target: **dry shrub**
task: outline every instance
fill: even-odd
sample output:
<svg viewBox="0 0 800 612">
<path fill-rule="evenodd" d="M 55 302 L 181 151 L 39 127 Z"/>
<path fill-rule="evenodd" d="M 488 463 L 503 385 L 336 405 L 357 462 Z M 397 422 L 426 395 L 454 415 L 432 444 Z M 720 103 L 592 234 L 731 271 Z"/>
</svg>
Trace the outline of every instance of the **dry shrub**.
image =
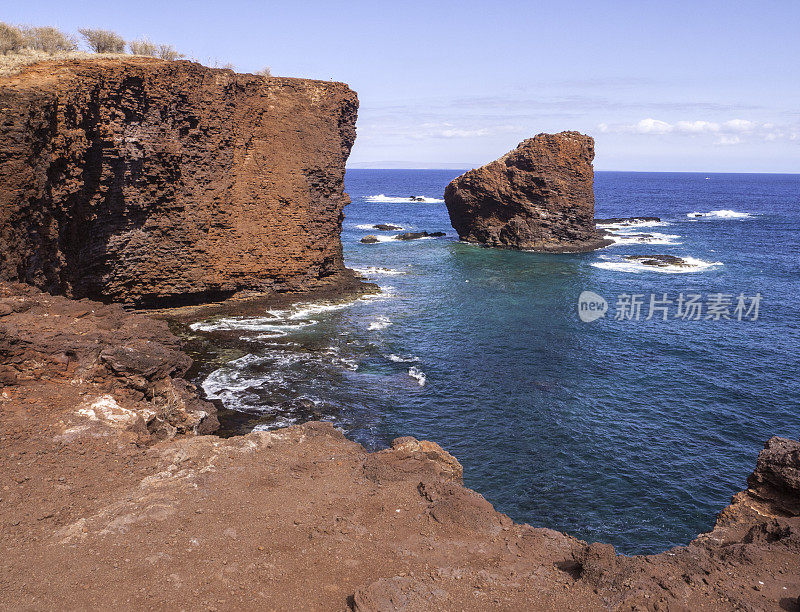
<svg viewBox="0 0 800 612">
<path fill-rule="evenodd" d="M 26 28 L 23 32 L 25 42 L 25 46 L 36 51 L 41 51 L 50 54 L 73 51 L 77 49 L 77 43 L 74 38 L 65 34 L 56 28 L 47 26 L 49 27 L 32 27 Z"/>
<path fill-rule="evenodd" d="M 270 67 L 265 67 L 260 70 L 256 71 L 255 74 L 258 75 L 262 76 L 269 77 L 273 76 Z"/>
<path fill-rule="evenodd" d="M 162 59 L 170 61 L 174 61 L 184 57 L 184 55 L 176 51 L 171 45 L 162 44 L 158 46 L 158 51 L 157 55 Z"/>
<path fill-rule="evenodd" d="M 5 54 L 18 52 L 24 45 L 24 35 L 20 29 L 12 25 L 0 22 L 0 53 Z"/>
<path fill-rule="evenodd" d="M 108 30 L 84 28 L 78 30 L 84 38 L 91 49 L 97 53 L 124 53 L 126 42 L 123 38 L 114 32 Z"/>
<path fill-rule="evenodd" d="M 131 41 L 129 44 L 130 52 L 135 55 L 148 56 L 154 57 L 158 55 L 159 49 L 157 45 L 146 39 L 136 41 Z"/>
</svg>

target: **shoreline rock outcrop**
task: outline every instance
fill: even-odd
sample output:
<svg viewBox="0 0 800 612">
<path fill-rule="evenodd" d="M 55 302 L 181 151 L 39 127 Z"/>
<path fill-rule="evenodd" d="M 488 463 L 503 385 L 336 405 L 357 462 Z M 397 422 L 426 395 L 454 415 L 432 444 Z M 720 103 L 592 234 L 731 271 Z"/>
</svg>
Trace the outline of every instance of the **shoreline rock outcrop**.
<svg viewBox="0 0 800 612">
<path fill-rule="evenodd" d="M 547 252 L 586 252 L 611 244 L 595 227 L 593 180 L 594 139 L 577 132 L 562 132 L 557 134 L 540 134 L 519 144 L 517 148 L 495 161 L 457 177 L 447 186 L 444 196 L 452 224 L 461 240 L 496 247 Z"/>
<path fill-rule="evenodd" d="M 139 57 L 109 59 L 101 58 L 42 62 L 0 79 L 0 106 L 3 110 L 0 146 L 0 280 L 26 282 L 51 293 L 145 307 L 179 305 L 220 300 L 241 292 L 272 292 L 312 290 L 349 273 L 344 266 L 340 237 L 343 209 L 350 199 L 344 192 L 345 163 L 354 141 L 358 102 L 356 94 L 343 83 L 239 74 L 184 61 L 171 62 Z"/>
<path fill-rule="evenodd" d="M 182 350 L 180 340 L 171 333 L 165 321 L 125 311 L 122 306 L 47 295 L 28 285 L 0 282 L 0 388 L 6 396 L 22 386 L 37 388 L 68 387 L 81 393 L 71 419 L 92 421 L 129 431 L 142 443 L 173 438 L 177 435 L 210 434 L 219 428 L 216 406 L 201 399 L 195 386 L 183 379 L 193 362 Z"/>
</svg>

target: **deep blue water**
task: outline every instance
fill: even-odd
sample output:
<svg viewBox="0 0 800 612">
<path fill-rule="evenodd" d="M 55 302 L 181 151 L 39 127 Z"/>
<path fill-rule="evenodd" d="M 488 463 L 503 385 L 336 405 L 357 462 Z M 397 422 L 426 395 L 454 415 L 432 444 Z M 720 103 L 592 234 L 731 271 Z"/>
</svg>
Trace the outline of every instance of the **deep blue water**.
<svg viewBox="0 0 800 612">
<path fill-rule="evenodd" d="M 712 526 L 715 516 L 742 487 L 765 440 L 773 435 L 800 436 L 800 386 L 797 381 L 800 341 L 800 175 L 596 173 L 597 217 L 656 215 L 666 223 L 629 230 L 625 242 L 587 255 L 549 255 L 486 249 L 457 242 L 443 203 L 367 201 L 373 195 L 439 197 L 457 171 L 349 170 L 346 181 L 351 198 L 342 233 L 346 262 L 386 289 L 381 297 L 322 310 L 297 309 L 267 315 L 263 320 L 212 324 L 246 340 L 233 361 L 213 372 L 204 387 L 229 407 L 260 416 L 253 423 L 265 428 L 320 416 L 338 423 L 351 438 L 377 449 L 401 434 L 436 440 L 464 464 L 465 482 L 517 521 L 558 529 L 587 540 L 611 542 L 625 553 L 657 552 L 688 541 Z M 650 293 L 676 300 L 679 294 L 731 294 L 731 320 L 675 320 L 647 319 Z M 654 269 L 624 261 L 624 255 L 669 254 L 690 258 L 691 272 Z M 587 289 L 607 298 L 611 311 L 603 318 L 587 324 L 578 319 L 577 297 Z M 402 242 L 388 239 L 398 232 L 378 232 L 361 226 L 387 222 L 409 229 L 448 232 L 447 238 Z M 644 295 L 641 320 L 614 320 L 616 299 L 622 293 Z M 762 296 L 758 320 L 737 320 L 735 310 L 737 295 Z M 731 211 L 749 216 L 716 215 L 689 218 L 686 214 Z M 366 234 L 382 235 L 387 242 L 360 244 Z M 296 407 L 296 397 L 307 398 L 306 406 Z M 651 234 L 650 238 L 631 237 L 630 232 Z"/>
</svg>

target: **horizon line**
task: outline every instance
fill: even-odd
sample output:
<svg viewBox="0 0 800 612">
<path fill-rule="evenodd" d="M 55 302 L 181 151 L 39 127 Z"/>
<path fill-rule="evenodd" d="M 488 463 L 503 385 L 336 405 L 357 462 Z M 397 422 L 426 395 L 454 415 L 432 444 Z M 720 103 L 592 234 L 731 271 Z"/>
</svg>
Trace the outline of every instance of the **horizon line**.
<svg viewBox="0 0 800 612">
<path fill-rule="evenodd" d="M 776 175 L 800 175 L 800 172 L 776 171 L 713 171 L 691 170 L 630 170 L 608 169 L 595 169 L 594 172 L 643 173 L 695 174 L 705 174 L 709 175 L 716 174 L 753 174 Z M 346 167 L 345 170 L 395 170 L 399 171 L 414 170 L 427 170 L 431 171 L 452 170 L 462 170 L 467 171 L 479 168 L 486 164 L 481 165 L 467 166 L 455 167 L 457 166 L 427 167 L 416 167 L 412 166 L 406 167 Z"/>
</svg>

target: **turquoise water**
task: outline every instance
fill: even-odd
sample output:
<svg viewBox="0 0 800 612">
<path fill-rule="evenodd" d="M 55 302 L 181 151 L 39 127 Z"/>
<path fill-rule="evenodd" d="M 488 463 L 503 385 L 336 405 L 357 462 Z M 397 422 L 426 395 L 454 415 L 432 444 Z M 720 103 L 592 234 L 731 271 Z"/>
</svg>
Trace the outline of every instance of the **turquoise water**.
<svg viewBox="0 0 800 612">
<path fill-rule="evenodd" d="M 548 255 L 485 249 L 457 242 L 441 199 L 444 187 L 458 171 L 348 171 L 346 182 L 353 202 L 346 210 L 343 238 L 346 262 L 383 287 L 383 295 L 355 302 L 269 313 L 259 320 L 211 322 L 196 330 L 233 341 L 242 357 L 201 375 L 207 393 L 245 416 L 248 427 L 270 428 L 313 418 L 330 419 L 368 448 L 381 448 L 398 435 L 434 439 L 464 463 L 465 481 L 513 519 L 564 531 L 584 539 L 610 542 L 626 553 L 656 552 L 686 542 L 712 526 L 715 515 L 744 484 L 763 442 L 772 435 L 800 436 L 800 387 L 797 382 L 800 341 L 800 175 L 596 173 L 597 217 L 659 216 L 665 223 L 618 229 L 620 243 L 592 254 Z M 646 319 L 651 293 L 677 300 L 679 294 L 730 294 L 732 319 L 675 320 Z M 578 317 L 578 296 L 588 289 L 606 298 L 610 309 L 606 316 L 588 324 Z M 409 230 L 446 231 L 447 237 L 402 243 L 368 226 L 388 222 Z M 689 268 L 649 268 L 623 258 L 636 255 L 669 254 L 687 258 Z M 615 320 L 617 298 L 622 293 L 644 295 L 640 320 Z M 737 295 L 761 296 L 759 316 L 736 320 Z M 358 242 L 367 233 L 383 237 L 377 245 Z M 409 202 L 408 196 L 426 196 L 426 202 Z"/>
</svg>

